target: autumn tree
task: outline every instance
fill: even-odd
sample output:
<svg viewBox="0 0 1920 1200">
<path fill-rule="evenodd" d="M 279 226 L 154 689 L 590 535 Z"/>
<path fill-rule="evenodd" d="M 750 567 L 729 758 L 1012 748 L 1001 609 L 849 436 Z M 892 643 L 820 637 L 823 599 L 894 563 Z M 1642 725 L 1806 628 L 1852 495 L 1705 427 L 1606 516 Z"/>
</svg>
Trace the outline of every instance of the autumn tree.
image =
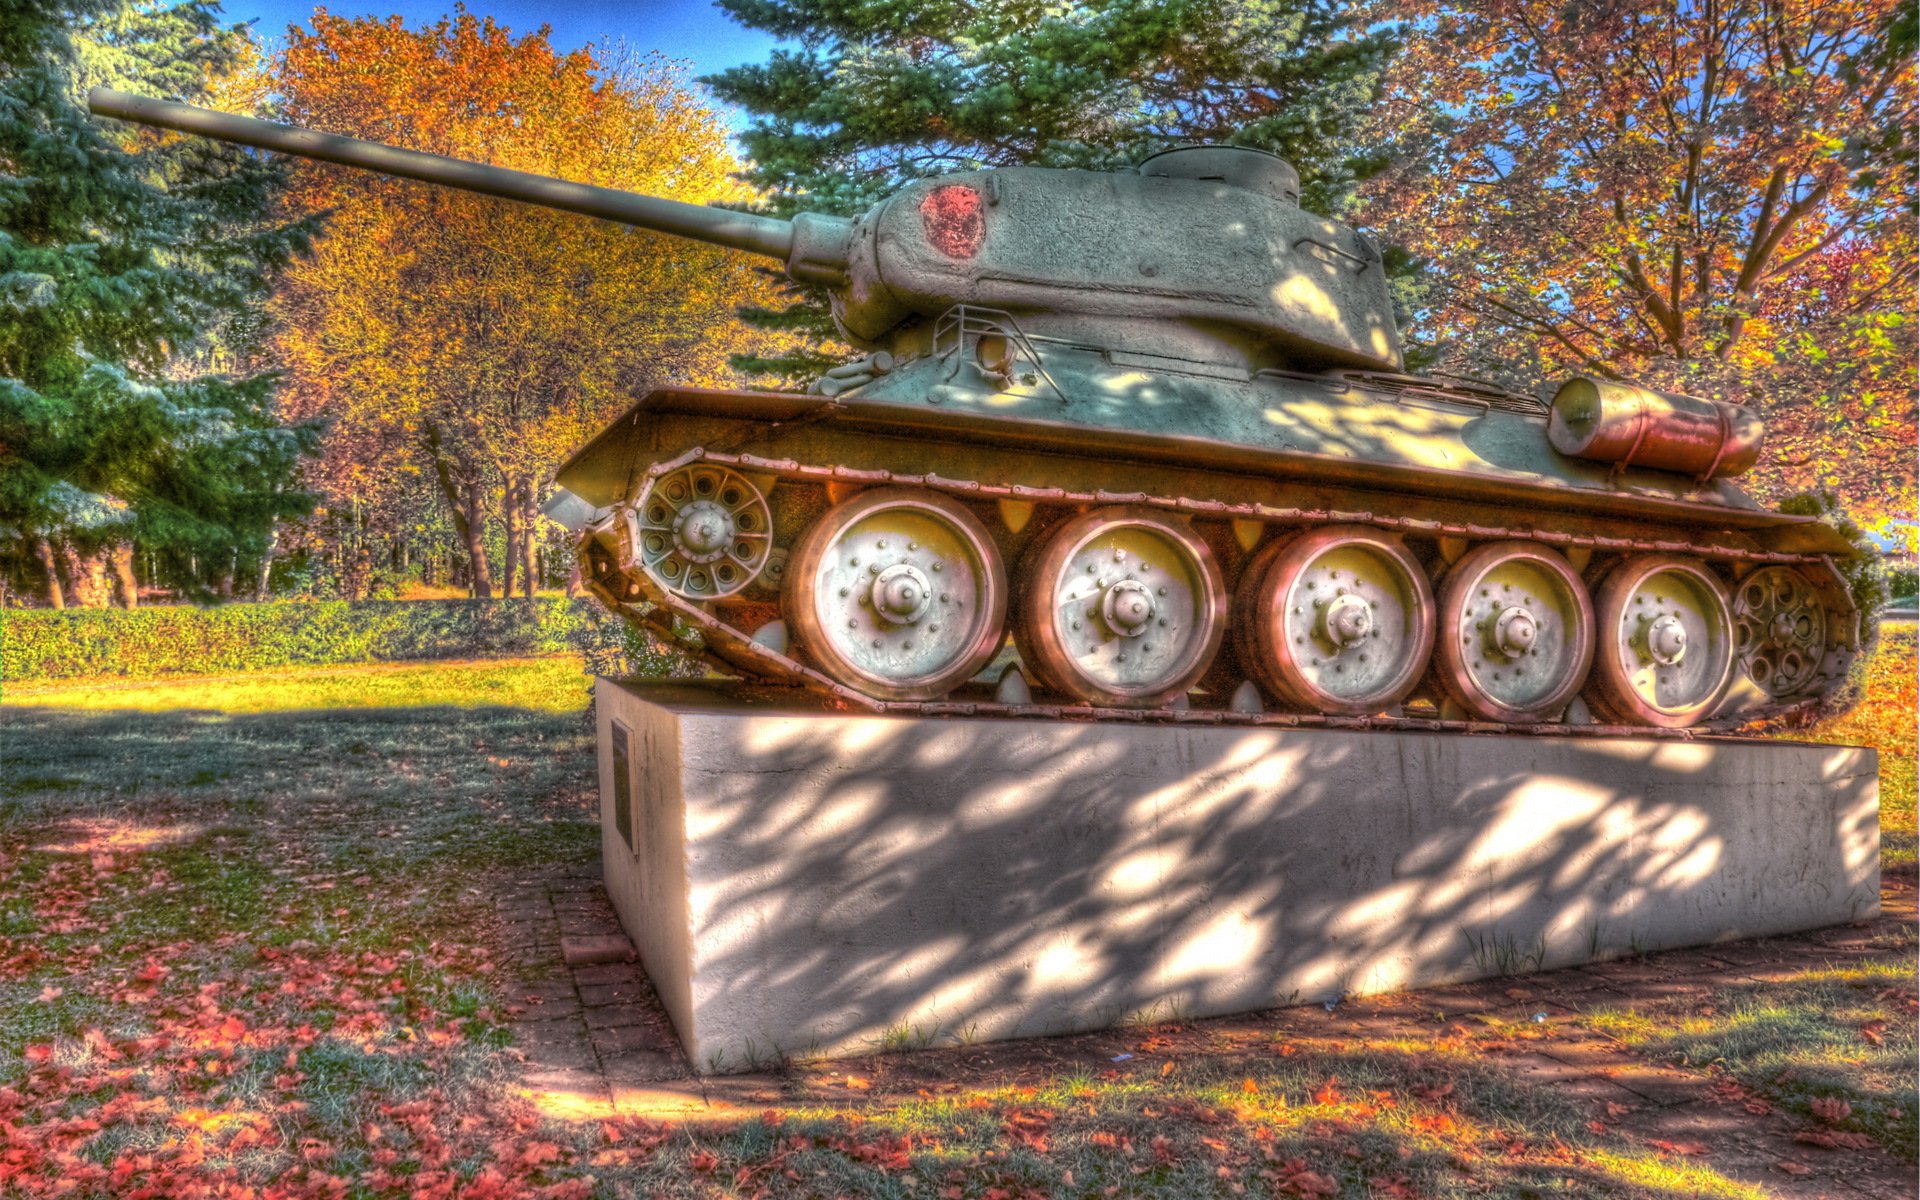
<svg viewBox="0 0 1920 1200">
<path fill-rule="evenodd" d="M 1376 94 L 1392 45 L 1388 38 L 1355 27 L 1350 7 L 1335 0 L 1230 0 L 1201 4 L 1168 4 L 1158 0 L 1100 0 L 1066 7 L 1004 2 L 900 4 L 879 0 L 717 0 L 738 22 L 794 42 L 761 64 L 733 68 L 707 79 L 718 95 L 753 114 L 742 140 L 748 151 L 750 181 L 771 191 L 780 212 L 803 209 L 853 215 L 915 178 L 981 166 L 1124 167 L 1170 145 L 1224 141 L 1276 152 L 1303 170 L 1305 206 L 1332 215 L 1344 210 L 1355 179 L 1370 169 L 1351 136 Z M 747 313 L 761 327 L 807 333 L 820 340 L 810 352 L 758 358 L 743 366 L 798 379 L 838 360 L 819 290 L 793 287 L 785 305 Z"/>
<path fill-rule="evenodd" d="M 0 542 L 36 563 L 49 605 L 136 603 L 135 548 L 221 573 L 260 551 L 275 520 L 306 511 L 305 497 L 293 488 L 293 467 L 312 437 L 280 423 L 271 403 L 271 376 L 245 370 L 233 351 L 251 336 L 270 272 L 305 242 L 305 226 L 268 222 L 280 176 L 272 164 L 210 143 L 95 121 L 81 99 L 92 83 L 203 98 L 246 49 L 242 37 L 217 25 L 213 5 L 195 0 L 162 8 L 113 0 L 54 4 L 14 0 L 0 10 Z"/>
<path fill-rule="evenodd" d="M 533 553 L 542 491 L 560 459 L 654 382 L 723 382 L 727 354 L 741 345 L 731 305 L 764 289 L 745 256 L 563 213 L 316 164 L 296 168 L 295 197 L 302 210 L 329 212 L 329 235 L 276 296 L 280 348 L 298 409 L 331 419 L 324 457 L 314 476 L 335 518 L 350 508 L 358 525 L 405 509 L 404 491 L 425 485 L 443 502 L 465 551 L 476 596 L 535 588 Z M 276 63 L 273 84 L 293 122 L 446 155 L 693 202 L 746 200 L 720 119 L 691 92 L 677 68 L 656 58 L 555 51 L 543 30 L 524 36 L 464 12 L 426 28 L 316 13 L 311 30 L 293 29 Z M 504 534 L 505 563 L 489 556 L 488 524 L 497 519 Z"/>
<path fill-rule="evenodd" d="M 1568 372 L 1643 377 L 1656 385 L 1756 405 L 1769 418 L 1774 455 L 1758 483 L 1774 496 L 1819 485 L 1840 490 L 1856 510 L 1879 518 L 1912 514 L 1914 501 L 1915 208 L 1913 10 L 1901 0 L 1812 3 L 1796 0 L 1612 0 L 1575 5 L 1540 0 L 1415 0 L 1390 11 L 1406 19 L 1406 53 L 1394 68 L 1380 126 L 1397 164 L 1371 186 L 1369 210 L 1395 240 L 1429 259 L 1440 288 L 1416 332 L 1441 344 L 1451 367 L 1527 387 Z"/>
</svg>

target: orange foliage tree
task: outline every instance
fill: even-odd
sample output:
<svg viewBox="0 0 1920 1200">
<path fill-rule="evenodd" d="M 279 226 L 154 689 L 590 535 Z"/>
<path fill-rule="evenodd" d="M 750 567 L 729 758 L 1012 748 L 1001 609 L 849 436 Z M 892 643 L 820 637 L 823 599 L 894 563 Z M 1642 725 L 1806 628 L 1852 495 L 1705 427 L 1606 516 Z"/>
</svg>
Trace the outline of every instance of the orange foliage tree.
<svg viewBox="0 0 1920 1200">
<path fill-rule="evenodd" d="M 744 348 L 733 308 L 768 287 L 749 257 L 543 209 L 306 162 L 297 169 L 293 193 L 303 210 L 331 212 L 318 253 L 292 270 L 275 298 L 276 348 L 289 373 L 286 397 L 294 414 L 329 417 L 329 435 L 314 479 L 336 517 L 350 511 L 355 532 L 404 527 L 419 516 L 423 489 L 443 503 L 467 558 L 475 596 L 535 588 L 536 514 L 543 486 L 565 454 L 656 381 L 723 382 L 728 354 Z M 543 30 L 523 37 L 467 12 L 416 31 L 394 19 L 343 19 L 320 11 L 310 31 L 294 29 L 274 62 L 271 84 L 293 122 L 436 153 L 693 202 L 745 200 L 722 121 L 690 91 L 677 69 L 659 59 L 555 52 Z M 490 521 L 504 526 L 505 563 L 497 570 L 488 553 Z"/>
<path fill-rule="evenodd" d="M 1406 41 L 1378 118 L 1394 164 L 1371 188 L 1371 217 L 1396 241 L 1429 261 L 1435 284 L 1421 326 L 1445 366 L 1529 386 L 1562 372 L 1641 377 L 1657 385 L 1756 405 L 1768 417 L 1773 453 L 1756 482 L 1773 497 L 1814 486 L 1833 488 L 1866 519 L 1911 518 L 1914 500 L 1915 181 L 1911 135 L 1915 117 L 1912 14 L 1903 0 L 1613 0 L 1569 6 L 1556 0 L 1414 0 L 1391 7 Z"/>
</svg>

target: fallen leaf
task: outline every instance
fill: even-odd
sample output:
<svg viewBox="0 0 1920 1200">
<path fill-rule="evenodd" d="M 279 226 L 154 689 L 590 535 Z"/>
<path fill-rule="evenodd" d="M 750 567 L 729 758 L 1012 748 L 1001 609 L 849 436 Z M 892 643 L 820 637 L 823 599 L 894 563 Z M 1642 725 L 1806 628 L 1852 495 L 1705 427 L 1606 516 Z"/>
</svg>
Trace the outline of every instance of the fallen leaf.
<svg viewBox="0 0 1920 1200">
<path fill-rule="evenodd" d="M 1809 1165 L 1792 1160 L 1782 1160 L 1776 1164 L 1776 1168 L 1794 1176 L 1804 1176 L 1810 1174 L 1812 1169 Z"/>
<path fill-rule="evenodd" d="M 1819 1146 L 1826 1149 L 1865 1149 L 1873 1145 L 1872 1140 L 1867 1134 L 1850 1131 L 1809 1129 L 1796 1134 L 1793 1138 L 1794 1142 Z"/>
<path fill-rule="evenodd" d="M 1809 1108 L 1814 1116 L 1830 1124 L 1837 1124 L 1851 1117 L 1852 1109 L 1850 1103 L 1843 1099 L 1835 1097 L 1821 1097 L 1810 1101 Z"/>
<path fill-rule="evenodd" d="M 1650 1139 L 1649 1144 L 1656 1148 L 1675 1154 L 1686 1156 L 1701 1156 L 1709 1153 L 1709 1148 L 1703 1143 L 1687 1141 L 1679 1142 L 1674 1142 L 1658 1139 Z"/>
</svg>

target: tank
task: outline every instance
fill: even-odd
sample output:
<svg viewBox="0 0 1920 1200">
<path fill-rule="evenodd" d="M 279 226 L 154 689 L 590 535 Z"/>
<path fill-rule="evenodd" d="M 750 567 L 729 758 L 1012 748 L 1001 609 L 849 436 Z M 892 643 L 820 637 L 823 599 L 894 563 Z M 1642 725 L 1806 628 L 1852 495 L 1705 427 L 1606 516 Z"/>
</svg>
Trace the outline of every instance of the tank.
<svg viewBox="0 0 1920 1200">
<path fill-rule="evenodd" d="M 1300 209 L 1296 171 L 1271 154 L 1220 145 L 1173 149 L 1116 172 L 1016 167 L 961 172 L 910 184 L 860 216 L 775 218 L 653 199 L 95 88 L 94 112 L 597 217 L 773 257 L 794 279 L 827 287 L 839 331 L 864 357 L 828 371 L 805 393 L 666 386 L 651 390 L 561 467 L 550 513 L 576 536 L 587 586 L 607 606 L 735 676 L 813 692 L 835 706 L 882 713 L 1597 734 L 1738 733 L 1817 710 L 1838 693 L 1861 649 L 1861 620 L 1836 564 L 1853 550 L 1825 523 L 1767 510 L 1733 483 L 1760 455 L 1764 426 L 1751 410 L 1607 378 L 1572 378 L 1547 402 L 1480 383 L 1406 374 L 1380 251 L 1358 230 Z"/>
</svg>

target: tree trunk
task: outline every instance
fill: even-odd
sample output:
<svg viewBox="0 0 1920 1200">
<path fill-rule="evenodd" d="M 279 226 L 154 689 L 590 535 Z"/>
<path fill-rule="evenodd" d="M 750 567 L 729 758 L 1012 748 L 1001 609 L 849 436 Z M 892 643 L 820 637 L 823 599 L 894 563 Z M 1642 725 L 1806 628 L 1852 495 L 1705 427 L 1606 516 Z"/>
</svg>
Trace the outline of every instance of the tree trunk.
<svg viewBox="0 0 1920 1200">
<path fill-rule="evenodd" d="M 570 601 L 578 598 L 582 590 L 582 578 L 579 558 L 578 554 L 570 554 L 568 575 L 565 586 L 565 595 Z"/>
<path fill-rule="evenodd" d="M 529 480 L 522 483 L 522 504 L 523 550 L 522 571 L 525 582 L 523 595 L 533 600 L 540 583 L 539 560 L 539 535 L 542 526 L 537 505 L 537 487 Z"/>
<path fill-rule="evenodd" d="M 35 556 L 45 575 L 47 602 L 52 609 L 64 609 L 67 605 L 52 545 L 44 538 L 36 538 L 33 543 Z"/>
<path fill-rule="evenodd" d="M 520 485 L 516 478 L 509 474 L 504 477 L 501 496 L 501 509 L 505 534 L 504 562 L 502 566 L 501 591 L 503 598 L 513 597 L 516 574 L 523 560 L 522 549 L 524 530 L 520 515 L 519 497 Z"/>
<path fill-rule="evenodd" d="M 108 606 L 110 595 L 106 557 L 104 551 L 82 552 L 70 542 L 63 541 L 59 547 L 59 561 L 65 571 L 68 594 L 75 605 L 88 608 L 103 608 Z"/>
<path fill-rule="evenodd" d="M 277 547 L 278 532 L 276 527 L 270 531 L 267 544 L 263 552 L 256 581 L 255 596 L 256 601 L 265 602 L 267 598 L 270 584 L 270 574 Z"/>
<path fill-rule="evenodd" d="M 475 598 L 485 600 L 494 599 L 494 587 L 485 538 L 486 500 L 485 490 L 478 481 L 469 481 L 465 489 L 465 509 L 456 523 L 463 533 L 471 569 L 471 590 Z"/>
<path fill-rule="evenodd" d="M 138 607 L 138 585 L 135 572 L 134 551 L 132 544 L 127 541 L 120 541 L 112 544 L 107 553 L 112 574 L 115 599 L 121 608 L 132 610 Z"/>
<path fill-rule="evenodd" d="M 474 598 L 489 600 L 494 597 L 485 541 L 485 494 L 478 478 L 472 474 L 457 482 L 442 450 L 438 430 L 428 425 L 425 441 L 433 459 L 436 481 L 449 507 L 456 533 L 466 550 L 471 572 L 470 592 Z"/>
</svg>

